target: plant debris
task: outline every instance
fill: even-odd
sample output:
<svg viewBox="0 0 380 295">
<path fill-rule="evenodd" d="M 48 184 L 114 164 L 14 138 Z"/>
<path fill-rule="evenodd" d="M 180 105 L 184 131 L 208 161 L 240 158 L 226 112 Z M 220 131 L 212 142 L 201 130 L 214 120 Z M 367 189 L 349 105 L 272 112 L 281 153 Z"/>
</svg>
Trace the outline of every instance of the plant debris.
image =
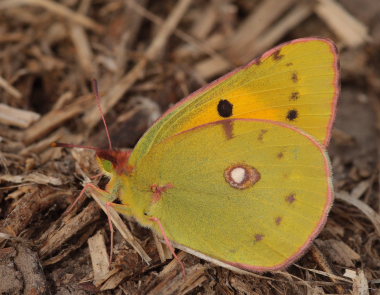
<svg viewBox="0 0 380 295">
<path fill-rule="evenodd" d="M 150 1 L 146 0 L 61 0 L 2 0 L 0 7 L 0 294 L 329 294 L 380 294 L 380 206 L 379 177 L 380 136 L 380 6 L 377 0 L 322 0 L 308 1 L 286 0 L 217 0 L 213 1 L 181 0 Z M 91 79 L 97 79 L 113 143 L 118 148 L 131 149 L 150 125 L 171 105 L 215 78 L 250 60 L 279 43 L 296 38 L 310 36 L 326 37 L 336 41 L 341 53 L 342 92 L 338 107 L 337 118 L 329 151 L 332 161 L 336 199 L 326 226 L 311 248 L 297 263 L 282 271 L 259 274 L 239 274 L 216 266 L 184 252 L 177 252 L 186 266 L 187 275 L 182 277 L 181 267 L 164 244 L 148 230 L 110 210 L 116 229 L 111 264 L 108 257 L 111 243 L 107 217 L 96 202 L 98 197 L 80 199 L 72 209 L 68 210 L 85 184 L 90 182 L 104 186 L 92 150 L 51 148 L 49 143 L 57 141 L 106 147 L 107 141 L 91 88 Z"/>
</svg>

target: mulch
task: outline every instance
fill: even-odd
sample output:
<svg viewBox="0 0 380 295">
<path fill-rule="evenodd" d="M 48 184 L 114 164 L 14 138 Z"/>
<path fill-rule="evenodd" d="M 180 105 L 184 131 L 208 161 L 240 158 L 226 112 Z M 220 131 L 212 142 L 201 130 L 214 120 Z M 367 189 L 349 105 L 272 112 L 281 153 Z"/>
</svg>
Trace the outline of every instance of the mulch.
<svg viewBox="0 0 380 295">
<path fill-rule="evenodd" d="M 324 0 L 308 1 L 286 0 L 217 0 L 213 1 L 185 0 L 174 1 L 100 0 L 1 0 L 0 8 L 0 294 L 299 294 L 380 294 L 380 194 L 379 190 L 380 122 L 380 6 L 377 0 Z M 187 277 L 182 277 L 181 268 L 168 249 L 151 232 L 132 221 L 113 215 L 116 225 L 112 264 L 109 263 L 110 231 L 106 215 L 92 197 L 81 199 L 72 211 L 66 212 L 87 182 L 94 182 L 104 187 L 105 179 L 98 176 L 99 170 L 92 150 L 53 148 L 49 145 L 56 141 L 107 148 L 107 140 L 92 90 L 91 81 L 97 78 L 103 107 L 114 147 L 131 149 L 151 124 L 171 105 L 207 83 L 240 65 L 244 64 L 273 46 L 292 39 L 310 36 L 331 38 L 339 47 L 342 78 L 342 90 L 329 153 L 332 161 L 336 199 L 325 228 L 302 258 L 286 270 L 259 274 L 238 274 L 214 265 L 182 251 L 177 251 L 187 270 Z"/>
</svg>

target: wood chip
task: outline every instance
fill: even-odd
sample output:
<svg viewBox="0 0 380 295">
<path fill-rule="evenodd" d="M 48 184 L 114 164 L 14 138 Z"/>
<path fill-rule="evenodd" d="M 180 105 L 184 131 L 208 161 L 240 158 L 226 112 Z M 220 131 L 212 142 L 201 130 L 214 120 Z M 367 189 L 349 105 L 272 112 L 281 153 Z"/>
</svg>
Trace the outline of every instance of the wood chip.
<svg viewBox="0 0 380 295">
<path fill-rule="evenodd" d="M 255 40 L 251 45 L 251 49 L 249 51 L 248 49 L 241 53 L 240 57 L 242 62 L 246 63 L 269 48 L 275 46 L 281 39 L 285 37 L 287 33 L 298 26 L 306 19 L 311 16 L 313 11 L 311 5 L 306 2 L 300 2 L 291 9 L 284 17 L 280 19 L 266 31 Z"/>
<path fill-rule="evenodd" d="M 30 144 L 35 141 L 41 138 L 68 120 L 81 113 L 87 109 L 91 104 L 95 102 L 92 98 L 92 95 L 85 95 L 78 99 L 73 103 L 61 109 L 57 110 L 53 110 L 45 115 L 37 122 L 26 130 L 23 139 L 25 144 Z"/>
<path fill-rule="evenodd" d="M 280 1 L 276 0 L 263 0 L 260 4 L 242 23 L 232 37 L 228 42 L 230 47 L 227 51 L 227 56 L 234 59 L 235 64 L 241 64 L 247 62 L 247 60 L 241 60 L 240 55 L 247 51 L 252 51 L 252 46 L 258 37 L 268 31 L 273 23 L 278 20 L 284 13 L 288 9 L 298 1 L 294 0 L 284 0 Z"/>
<path fill-rule="evenodd" d="M 18 100 L 20 100 L 22 96 L 22 94 L 6 80 L 2 77 L 0 75 L 0 87 L 2 88 L 12 96 Z"/>
<path fill-rule="evenodd" d="M 14 183 L 27 183 L 46 184 L 50 184 L 52 185 L 59 186 L 63 184 L 62 180 L 58 178 L 52 176 L 48 176 L 37 172 L 35 172 L 25 175 L 0 175 L 0 180 L 2 181 Z"/>
<path fill-rule="evenodd" d="M 362 269 L 359 269 L 358 272 L 357 276 L 354 279 L 352 294 L 355 295 L 369 295 L 368 282 Z"/>
<path fill-rule="evenodd" d="M 97 74 L 96 62 L 95 64 L 94 60 L 94 56 L 86 31 L 83 26 L 76 24 L 72 24 L 70 27 L 70 35 L 74 45 L 77 52 L 76 56 L 77 60 L 81 67 L 85 76 L 89 79 L 99 76 Z M 82 2 L 82 4 L 80 11 L 81 14 L 85 14 L 88 9 L 82 5 L 86 2 Z"/>
<path fill-rule="evenodd" d="M 96 69 L 93 55 L 88 39 L 87 35 L 83 27 L 76 25 L 71 25 L 70 28 L 70 35 L 73 42 L 77 51 L 76 57 L 78 62 L 81 66 L 87 78 L 92 78 L 97 77 L 97 69 Z"/>
<path fill-rule="evenodd" d="M 379 236 L 380 234 L 380 215 L 369 206 L 365 203 L 360 200 L 357 199 L 346 192 L 340 192 L 335 194 L 336 198 L 337 199 L 342 200 L 349 204 L 354 206 L 365 215 L 367 216 L 374 226 L 376 231 Z"/>
<path fill-rule="evenodd" d="M 315 241 L 318 246 L 324 250 L 323 252 L 331 259 L 328 260 L 335 262 L 335 263 L 344 267 L 355 267 L 355 263 L 360 260 L 361 256 L 348 246 L 348 245 L 341 241 L 331 239 L 323 241 L 319 239 Z"/>
<path fill-rule="evenodd" d="M 359 46 L 363 44 L 371 39 L 368 34 L 368 29 L 365 25 L 355 18 L 350 14 L 339 4 L 333 0 L 318 0 L 315 7 L 315 11 L 319 17 L 323 19 L 326 23 L 335 33 L 342 41 L 346 45 L 350 47 L 355 47 Z"/>
<path fill-rule="evenodd" d="M 0 123 L 11 126 L 17 126 L 15 127 L 25 128 L 29 127 L 32 123 L 40 119 L 40 115 L 37 113 L 12 107 L 2 103 L 0 103 Z M 1 77 L 0 80 L 1 82 Z"/>
<path fill-rule="evenodd" d="M 42 257 L 46 257 L 50 255 L 62 247 L 64 243 L 79 233 L 84 228 L 92 224 L 96 221 L 100 219 L 100 212 L 97 206 L 93 201 L 88 206 L 77 215 L 64 218 L 65 222 L 55 224 L 54 227 L 60 224 L 62 225 L 53 230 L 49 230 L 49 236 L 45 235 L 40 241 L 44 240 L 44 244 L 39 250 L 39 255 Z"/>
<path fill-rule="evenodd" d="M 216 52 L 214 48 L 210 47 L 207 43 L 201 42 L 194 38 L 189 34 L 182 30 L 175 28 L 173 33 L 179 38 L 186 42 L 188 44 L 197 48 L 201 51 L 207 54 L 211 57 L 218 57 L 228 62 L 224 57 Z M 152 13 L 141 5 L 141 1 L 137 2 L 136 0 L 127 0 L 131 8 L 146 18 L 154 23 L 159 26 L 163 25 L 165 21 L 161 18 Z"/>
<path fill-rule="evenodd" d="M 156 58 L 161 52 L 169 37 L 172 33 L 185 13 L 192 1 L 193 0 L 181 0 L 176 3 L 176 5 L 160 29 L 155 38 L 145 52 L 146 59 L 140 60 L 129 73 L 124 76 L 116 85 L 112 86 L 108 93 L 103 98 L 101 102 L 104 113 L 106 113 L 122 98 L 126 91 L 128 91 L 140 77 L 147 63 L 147 59 L 152 60 Z M 84 123 L 91 128 L 95 126 L 99 122 L 100 118 L 98 108 L 94 107 L 86 113 L 83 119 Z"/>
<path fill-rule="evenodd" d="M 166 261 L 167 257 L 166 257 L 163 244 L 159 239 L 155 233 L 151 233 L 153 234 L 155 244 L 160 258 L 161 263 L 164 263 Z"/>
<path fill-rule="evenodd" d="M 234 61 L 234 65 L 241 65 L 247 63 L 261 53 L 272 46 L 287 34 L 290 30 L 298 25 L 312 14 L 312 9 L 310 4 L 302 2 L 296 5 L 282 18 L 278 20 L 273 26 L 272 22 L 286 10 L 290 7 L 295 4 L 295 1 L 289 0 L 280 2 L 272 0 L 267 0 L 262 3 L 259 9 L 255 10 L 241 26 L 231 40 L 226 41 L 231 45 L 225 52 L 229 59 Z M 230 68 L 230 64 L 218 57 L 214 57 L 200 62 L 195 65 L 195 71 L 197 75 L 206 80 L 219 74 L 227 72 Z M 268 12 L 271 17 L 267 19 L 266 15 Z M 249 34 L 246 33 L 247 30 L 251 30 Z"/>
<path fill-rule="evenodd" d="M 67 192 L 53 190 L 52 188 L 46 186 L 26 185 L 18 189 L 22 191 L 22 196 L 13 209 L 4 220 L 3 219 L 0 225 L 0 231 L 10 234 L 17 237 L 23 230 L 29 226 L 31 221 L 39 212 L 53 206 L 57 202 L 62 202 L 66 196 Z"/>
<path fill-rule="evenodd" d="M 198 264 L 193 266 L 186 269 L 186 277 L 183 279 L 178 262 L 173 260 L 172 262 L 167 265 L 157 278 L 158 284 L 146 294 L 151 295 L 168 294 L 166 295 L 186 294 L 190 292 L 199 286 L 207 280 L 206 270 L 207 268 L 206 266 Z M 172 268 L 176 265 L 175 269 Z"/>
<path fill-rule="evenodd" d="M 0 249 L 0 273 L 2 277 L 2 281 L 0 285 L 0 294 L 26 294 L 41 295 L 50 294 L 49 285 L 47 281 L 38 256 L 35 252 L 21 244 L 19 244 L 13 248 Z"/>
<path fill-rule="evenodd" d="M 70 21 L 72 21 L 81 25 L 98 33 L 102 33 L 104 31 L 104 27 L 91 19 L 81 14 L 74 12 L 65 6 L 56 2 L 45 0 L 3 0 L 0 4 L 0 10 L 11 9 L 9 8 L 20 6 L 37 6 L 42 7 L 53 13 L 66 18 Z"/>
<path fill-rule="evenodd" d="M 125 270 L 123 271 L 119 270 L 118 272 L 113 274 L 100 288 L 100 291 L 112 290 L 116 288 L 125 278 L 132 275 L 132 271 L 130 270 Z"/>
<path fill-rule="evenodd" d="M 345 271 L 343 275 L 343 276 L 348 278 L 353 279 L 357 276 L 356 271 L 349 269 L 345 269 Z"/>
<path fill-rule="evenodd" d="M 98 231 L 95 235 L 88 239 L 88 243 L 94 275 L 94 285 L 98 287 L 103 281 L 103 279 L 109 271 L 110 264 L 104 237 L 101 231 Z"/>
<path fill-rule="evenodd" d="M 91 196 L 92 196 L 97 203 L 107 215 L 111 218 L 112 222 L 126 241 L 130 244 L 147 264 L 151 264 L 150 263 L 152 259 L 149 256 L 134 237 L 121 218 L 117 212 L 111 207 L 107 209 L 105 204 L 97 197 L 96 192 L 90 191 Z"/>
<path fill-rule="evenodd" d="M 63 127 L 64 128 L 60 128 L 51 134 L 51 135 L 44 139 L 23 149 L 20 153 L 20 155 L 24 156 L 29 154 L 36 153 L 40 154 L 41 153 L 47 149 L 51 149 L 51 143 L 56 142 L 69 135 L 68 130 Z"/>
</svg>

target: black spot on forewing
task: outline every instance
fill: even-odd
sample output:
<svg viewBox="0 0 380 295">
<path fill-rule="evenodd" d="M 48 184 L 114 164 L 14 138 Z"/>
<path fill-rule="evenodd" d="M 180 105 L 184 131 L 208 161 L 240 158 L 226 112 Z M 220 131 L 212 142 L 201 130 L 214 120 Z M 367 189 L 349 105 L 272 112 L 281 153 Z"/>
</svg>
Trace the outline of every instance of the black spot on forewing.
<svg viewBox="0 0 380 295">
<path fill-rule="evenodd" d="M 233 104 L 227 100 L 220 100 L 217 106 L 217 110 L 219 115 L 224 118 L 227 118 L 232 116 L 233 114 Z"/>
<path fill-rule="evenodd" d="M 298 118 L 298 111 L 295 109 L 291 110 L 289 110 L 286 117 L 288 119 L 286 120 L 293 121 Z"/>
</svg>

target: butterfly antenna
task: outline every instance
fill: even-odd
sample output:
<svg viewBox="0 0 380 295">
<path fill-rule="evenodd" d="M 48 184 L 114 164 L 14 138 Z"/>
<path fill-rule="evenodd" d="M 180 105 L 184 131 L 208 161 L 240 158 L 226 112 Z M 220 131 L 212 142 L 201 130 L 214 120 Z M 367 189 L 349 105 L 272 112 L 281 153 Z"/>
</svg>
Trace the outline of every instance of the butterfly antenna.
<svg viewBox="0 0 380 295">
<path fill-rule="evenodd" d="M 93 90 L 96 98 L 97 104 L 102 120 L 105 127 L 106 134 L 108 139 L 109 146 L 109 150 L 113 150 L 112 144 L 109 131 L 108 128 L 101 105 L 100 94 L 99 96 L 97 81 L 98 80 L 94 79 L 92 81 Z"/>
</svg>

